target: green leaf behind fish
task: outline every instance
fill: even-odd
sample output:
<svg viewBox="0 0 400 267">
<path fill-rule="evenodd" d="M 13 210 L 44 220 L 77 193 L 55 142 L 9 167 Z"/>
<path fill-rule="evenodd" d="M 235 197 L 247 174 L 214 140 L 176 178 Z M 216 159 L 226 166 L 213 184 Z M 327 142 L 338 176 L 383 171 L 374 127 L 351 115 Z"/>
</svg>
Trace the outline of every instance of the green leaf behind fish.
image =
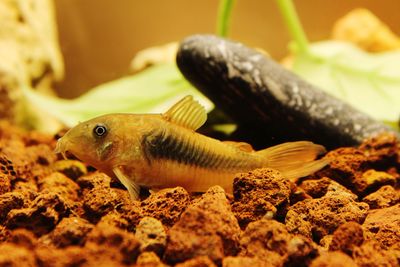
<svg viewBox="0 0 400 267">
<path fill-rule="evenodd" d="M 24 95 L 31 104 L 58 119 L 67 126 L 71 127 L 80 122 L 101 115 L 109 113 L 159 113 L 164 111 L 179 99 L 188 94 L 192 95 L 202 103 L 208 111 L 212 109 L 212 103 L 194 88 L 182 77 L 175 64 L 162 64 L 153 66 L 140 73 L 122 78 L 103 84 L 92 89 L 88 92 L 77 98 L 70 100 L 47 96 L 28 88 L 23 89 Z"/>
<path fill-rule="evenodd" d="M 397 125 L 400 115 L 400 51 L 394 51 L 374 54 L 366 52 L 349 43 L 330 41 L 309 44 L 306 37 L 291 0 L 277 0 L 278 5 L 294 42 L 291 47 L 294 58 L 292 70 L 309 82 L 317 86 L 324 91 L 345 101 L 376 119 L 383 121 L 393 126 Z"/>
</svg>

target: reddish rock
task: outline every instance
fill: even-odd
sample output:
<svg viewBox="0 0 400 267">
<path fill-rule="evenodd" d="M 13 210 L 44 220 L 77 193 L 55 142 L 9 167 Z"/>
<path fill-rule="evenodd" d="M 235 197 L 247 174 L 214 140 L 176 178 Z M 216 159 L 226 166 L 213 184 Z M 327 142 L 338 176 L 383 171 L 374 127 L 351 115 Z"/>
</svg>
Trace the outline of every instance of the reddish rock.
<svg viewBox="0 0 400 267">
<path fill-rule="evenodd" d="M 389 249 L 391 246 L 400 250 L 400 204 L 396 205 L 391 207 L 381 209 L 371 210 L 368 215 L 363 225 L 364 229 L 370 232 L 372 236 L 384 249 Z"/>
<path fill-rule="evenodd" d="M 354 248 L 360 246 L 364 241 L 364 237 L 363 230 L 361 225 L 355 222 L 347 222 L 338 227 L 333 234 L 332 239 L 329 246 L 329 250 L 332 251 L 340 250 L 346 254 L 351 255 L 354 250 Z"/>
<path fill-rule="evenodd" d="M 392 266 L 394 267 L 399 265 L 395 252 L 388 250 L 390 251 L 383 250 L 378 243 L 373 241 L 369 242 L 365 242 L 362 246 L 354 248 L 353 255 L 352 253 L 353 258 L 357 265 L 362 267 L 377 266 Z"/>
<path fill-rule="evenodd" d="M 87 174 L 87 169 L 85 165 L 81 162 L 76 160 L 58 160 L 60 161 L 56 161 L 52 166 L 52 169 L 57 172 L 59 172 L 63 174 L 69 178 L 75 181 L 80 177 Z"/>
<path fill-rule="evenodd" d="M 79 197 L 79 192 L 80 188 L 76 183 L 61 173 L 55 172 L 39 180 L 38 184 L 41 191 L 57 193 L 62 197 L 69 200 L 73 201 L 77 201 Z"/>
<path fill-rule="evenodd" d="M 381 169 L 386 168 L 397 161 L 399 154 L 400 148 L 399 141 L 393 134 L 389 133 L 384 133 L 366 140 L 360 145 L 360 150 L 364 152 L 368 160 L 374 167 L 378 167 Z"/>
<path fill-rule="evenodd" d="M 131 264 L 135 262 L 140 250 L 140 243 L 133 234 L 111 226 L 106 224 L 98 224 L 87 236 L 87 240 L 84 248 L 92 265 L 88 266 L 93 266 L 97 264 L 104 266 L 113 266 L 117 263 L 122 264 Z"/>
<path fill-rule="evenodd" d="M 312 244 L 312 241 L 300 236 L 296 236 L 289 233 L 284 225 L 274 220 L 269 220 L 264 219 L 250 223 L 243 233 L 240 241 L 241 249 L 239 256 L 243 256 L 253 258 L 258 258 L 264 261 L 271 266 L 281 266 L 284 264 L 287 266 L 306 266 L 305 264 L 317 255 L 316 246 Z"/>
<path fill-rule="evenodd" d="M 37 242 L 36 238 L 32 232 L 25 229 L 18 229 L 11 231 L 7 240 L 7 242 L 12 243 L 19 246 L 24 247 L 28 249 L 32 249 L 36 246 Z"/>
<path fill-rule="evenodd" d="M 190 259 L 182 263 L 176 264 L 175 267 L 217 267 L 217 266 L 209 257 L 205 256 L 199 256 L 192 259 Z"/>
<path fill-rule="evenodd" d="M 88 192 L 84 193 L 83 200 L 83 206 L 87 213 L 96 220 L 98 218 L 115 209 L 115 207 L 121 203 L 121 200 L 116 190 L 109 187 L 98 186 L 93 188 Z"/>
<path fill-rule="evenodd" d="M 169 231 L 169 240 L 165 254 L 165 258 L 171 263 L 178 263 L 199 256 L 207 256 L 217 263 L 221 263 L 224 256 L 235 255 L 238 250 L 240 229 L 237 221 L 231 210 L 223 189 L 218 186 L 214 186 L 207 191 L 204 195 L 193 204 L 188 207 L 182 214 L 179 220 Z"/>
<path fill-rule="evenodd" d="M 318 172 L 314 177 L 327 177 L 331 178 L 350 189 L 358 194 L 365 195 L 383 185 L 391 184 L 392 185 L 400 182 L 400 176 L 394 167 L 400 162 L 399 143 L 393 135 L 386 134 L 381 135 L 367 140 L 358 148 L 340 148 L 330 152 L 325 156 L 331 160 L 329 167 Z"/>
<path fill-rule="evenodd" d="M 368 203 L 371 209 L 386 208 L 394 205 L 398 203 L 400 203 L 400 191 L 396 191 L 392 186 L 388 185 L 384 186 L 383 186 L 375 192 L 370 194 L 363 198 L 364 202 Z"/>
<path fill-rule="evenodd" d="M 16 172 L 13 164 L 9 157 L 3 153 L 0 153 L 0 169 L 2 176 L 2 178 L 7 179 L 10 181 L 16 178 Z"/>
<path fill-rule="evenodd" d="M 125 230 L 126 230 L 129 228 L 130 224 L 119 212 L 116 211 L 112 211 L 101 217 L 99 223 L 104 224 L 108 224 L 115 227 Z"/>
<path fill-rule="evenodd" d="M 324 196 L 330 196 L 336 194 L 345 195 L 355 200 L 358 199 L 356 198 L 358 197 L 345 187 L 327 177 L 323 177 L 323 178 L 315 180 L 306 180 L 301 183 L 300 188 L 302 188 L 305 192 L 306 193 L 314 198 L 320 198 Z"/>
<path fill-rule="evenodd" d="M 364 195 L 369 192 L 373 191 L 380 187 L 384 185 L 395 185 L 396 183 L 397 178 L 391 174 L 383 171 L 377 171 L 373 169 L 368 169 L 368 170 L 364 172 L 359 176 L 355 179 L 354 184 L 356 186 L 357 192 L 358 192 L 362 195 Z"/>
<path fill-rule="evenodd" d="M 330 160 L 329 166 L 318 172 L 312 176 L 321 177 L 328 177 L 338 182 L 353 191 L 359 191 L 354 183 L 356 179 L 362 175 L 362 173 L 368 169 L 368 160 L 363 151 L 357 148 L 349 147 L 344 147 L 329 152 L 325 157 Z"/>
<path fill-rule="evenodd" d="M 161 221 L 165 226 L 170 227 L 174 225 L 179 219 L 182 213 L 190 203 L 190 196 L 186 190 L 181 187 L 176 187 L 162 190 L 158 192 L 152 194 L 140 204 L 143 211 L 143 215 L 155 218 Z"/>
<path fill-rule="evenodd" d="M 34 251 L 38 265 L 41 267 L 53 267 L 76 266 L 106 266 L 99 262 L 91 261 L 92 257 L 84 248 L 73 246 L 67 247 L 62 249 L 58 249 L 53 247 L 47 246 L 37 246 Z M 108 265 L 111 266 L 119 266 L 114 262 L 106 262 L 114 265 Z"/>
<path fill-rule="evenodd" d="M 333 238 L 333 235 L 326 235 L 321 239 L 319 240 L 319 244 L 324 251 L 328 251 Z"/>
<path fill-rule="evenodd" d="M 142 252 L 138 257 L 136 262 L 135 267 L 167 267 L 167 265 L 163 264 L 159 257 L 153 252 Z"/>
<path fill-rule="evenodd" d="M 285 223 L 289 231 L 293 233 L 297 233 L 305 236 L 319 240 L 324 236 L 332 233 L 342 224 L 349 221 L 354 221 L 359 223 L 363 222 L 367 215 L 368 209 L 368 204 L 356 202 L 347 196 L 337 195 L 333 195 L 331 196 L 327 196 L 317 199 L 310 199 L 299 202 L 289 208 L 286 218 Z"/>
<path fill-rule="evenodd" d="M 154 218 L 150 217 L 144 217 L 139 223 L 136 228 L 135 236 L 137 240 L 141 243 L 141 251 L 153 251 L 159 255 L 163 255 L 162 254 L 166 246 L 167 240 L 167 235 L 163 226 L 161 222 Z"/>
<path fill-rule="evenodd" d="M 10 211 L 14 209 L 19 209 L 23 207 L 25 203 L 25 195 L 21 193 L 17 192 L 11 192 L 0 195 L 0 222 L 3 222 L 7 216 Z"/>
<path fill-rule="evenodd" d="M 132 201 L 127 193 L 127 202 L 124 202 L 120 205 L 116 207 L 116 209 L 120 215 L 120 217 L 124 220 L 128 222 L 127 227 L 126 229 L 131 232 L 134 232 L 136 227 L 139 222 L 145 215 L 141 207 L 141 203 L 138 201 Z"/>
<path fill-rule="evenodd" d="M 5 173 L 0 172 L 0 195 L 8 192 L 11 191 L 11 177 L 7 174 L 3 174 Z M 1 167 L 3 167 L 2 165 Z"/>
<path fill-rule="evenodd" d="M 234 180 L 233 187 L 234 201 L 232 205 L 232 209 L 240 224 L 243 228 L 250 222 L 261 219 L 268 213 L 273 216 L 277 213 L 277 208 L 284 209 L 289 203 L 292 185 L 289 180 L 285 179 L 280 172 L 272 169 L 265 168 L 263 169 L 259 169 L 246 173 L 237 174 Z"/>
<path fill-rule="evenodd" d="M 19 192 L 23 194 L 25 202 L 34 199 L 39 191 L 37 184 L 33 181 L 18 180 L 14 180 L 16 181 L 13 181 L 13 192 Z"/>
<path fill-rule="evenodd" d="M 15 244 L 7 243 L 2 243 L 4 244 L 0 244 L 0 266 L 9 267 L 33 267 L 37 266 L 35 256 L 33 252 L 29 249 L 22 246 L 19 246 Z"/>
<path fill-rule="evenodd" d="M 8 239 L 10 235 L 10 230 L 9 230 L 4 226 L 0 225 L 0 242 L 4 242 L 4 241 L 8 240 Z"/>
<path fill-rule="evenodd" d="M 48 193 L 46 194 L 39 194 L 36 198 L 31 204 L 28 208 L 19 209 L 15 209 L 11 210 L 8 214 L 6 223 L 7 227 L 12 229 L 22 227 L 30 230 L 34 232 L 35 234 L 40 235 L 47 233 L 54 228 L 57 223 L 64 217 L 68 215 L 70 211 L 70 209 L 66 202 L 57 194 L 53 193 Z"/>
<path fill-rule="evenodd" d="M 76 181 L 79 185 L 81 189 L 88 190 L 99 187 L 110 187 L 110 184 L 111 178 L 105 174 L 100 172 L 96 172 L 83 176 L 79 177 Z"/>
<path fill-rule="evenodd" d="M 318 256 L 318 250 L 316 244 L 312 242 L 312 240 L 303 236 L 297 235 L 290 239 L 287 246 L 287 257 L 286 261 L 285 266 L 292 267 L 308 266 L 310 264 L 311 260 Z"/>
<path fill-rule="evenodd" d="M 244 257 L 240 256 L 232 257 L 234 256 L 224 257 L 222 264 L 222 267 L 241 267 L 245 266 L 258 267 L 270 267 L 271 265 L 266 261 L 264 261 L 258 258 Z"/>
<path fill-rule="evenodd" d="M 42 238 L 43 241 L 48 241 L 52 244 L 57 247 L 64 247 L 72 245 L 81 245 L 85 242 L 87 233 L 88 234 L 94 226 L 87 221 L 81 218 L 77 217 L 68 217 L 70 218 L 65 218 L 61 220 L 61 221 L 55 228 L 48 236 Z"/>
<path fill-rule="evenodd" d="M 321 255 L 311 262 L 310 267 L 357 267 L 357 265 L 350 256 L 349 256 L 344 253 L 336 251 L 337 252 L 326 252 L 321 254 Z"/>
</svg>

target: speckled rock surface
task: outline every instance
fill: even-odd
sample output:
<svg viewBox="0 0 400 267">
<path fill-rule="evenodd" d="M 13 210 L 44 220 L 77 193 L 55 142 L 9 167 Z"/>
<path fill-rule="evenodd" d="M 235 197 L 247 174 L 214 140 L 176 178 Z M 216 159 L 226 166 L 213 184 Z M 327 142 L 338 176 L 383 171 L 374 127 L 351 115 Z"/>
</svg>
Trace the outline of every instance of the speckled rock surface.
<svg viewBox="0 0 400 267">
<path fill-rule="evenodd" d="M 179 263 L 174 266 L 179 267 L 217 267 L 217 265 L 207 256 L 198 256 L 194 258 L 186 261 L 182 263 Z"/>
<path fill-rule="evenodd" d="M 399 188 L 400 153 L 399 144 L 388 134 L 364 142 L 360 147 L 339 149 L 329 152 L 328 157 L 332 158 L 331 164 L 317 173 L 299 180 L 297 184 L 286 181 L 278 172 L 268 169 L 261 169 L 238 175 L 234 185 L 234 195 L 226 194 L 219 186 L 211 187 L 207 193 L 189 193 L 180 187 L 163 190 L 150 195 L 143 192 L 140 200 L 132 201 L 127 191 L 115 180 L 89 167 L 86 174 L 74 176 L 53 168 L 63 159 L 44 154 L 53 152 L 55 143 L 51 137 L 21 132 L 9 126 L 5 132 L 0 121 L 0 172 L 7 177 L 4 190 L 0 195 L 0 266 L 26 266 L 43 267 L 66 266 L 82 267 L 93 266 L 138 266 L 142 267 L 189 266 L 274 266 L 294 267 L 303 266 L 350 266 L 355 263 L 361 266 L 398 266 L 400 247 L 399 204 L 396 199 Z M 379 182 L 369 185 L 367 180 L 362 180 L 363 174 L 369 170 L 390 174 L 395 181 L 389 186 Z M 374 208 L 367 210 L 368 203 Z"/>
<path fill-rule="evenodd" d="M 362 246 L 355 248 L 352 255 L 354 260 L 358 266 L 388 266 L 392 267 L 399 266 L 398 258 L 395 252 L 389 250 L 385 250 L 380 247 L 378 243 L 373 241 L 371 242 L 365 242 Z"/>
<path fill-rule="evenodd" d="M 380 209 L 375 210 L 371 210 L 366 218 L 365 222 L 363 223 L 363 227 L 367 230 L 372 233 L 374 238 L 383 248 L 387 249 L 392 247 L 400 250 L 400 204 L 391 207 Z"/>
<path fill-rule="evenodd" d="M 238 174 L 234 179 L 233 188 L 234 200 L 232 204 L 232 209 L 241 226 L 244 227 L 250 222 L 258 220 L 265 216 L 271 218 L 275 216 L 278 210 L 282 213 L 284 213 L 289 204 L 289 199 L 292 192 L 292 186 L 290 182 L 281 175 L 278 171 L 271 169 L 258 169 L 248 173 Z"/>
<path fill-rule="evenodd" d="M 332 239 L 329 246 L 329 251 L 334 251 L 339 250 L 349 255 L 353 253 L 355 247 L 361 246 L 364 241 L 364 234 L 363 229 L 361 225 L 355 222 L 348 222 L 339 226 L 334 232 L 332 236 Z"/>
<path fill-rule="evenodd" d="M 312 262 L 310 266 L 313 267 L 356 267 L 358 266 L 351 257 L 341 252 L 326 252 L 322 254 Z"/>
<path fill-rule="evenodd" d="M 272 266 L 268 263 L 260 259 L 256 258 L 247 257 L 239 256 L 235 257 L 229 256 L 227 257 L 225 257 L 222 264 L 223 267 L 240 267 L 244 266 L 261 267 L 269 267 Z"/>
<path fill-rule="evenodd" d="M 300 234 L 319 240 L 326 235 L 331 234 L 342 224 L 349 221 L 353 221 L 361 223 L 365 220 L 369 208 L 367 203 L 357 202 L 347 196 L 338 195 L 334 196 L 327 196 L 317 199 L 309 199 L 301 201 L 290 207 L 285 220 L 285 224 L 290 232 Z"/>
<path fill-rule="evenodd" d="M 164 227 L 161 222 L 154 218 L 150 217 L 144 217 L 139 223 L 136 228 L 135 236 L 137 240 L 141 243 L 141 251 L 151 251 L 157 253 L 158 255 L 162 255 L 166 246 L 167 240 L 167 235 Z"/>
<path fill-rule="evenodd" d="M 190 196 L 186 190 L 181 187 L 174 188 L 162 190 L 152 195 L 148 198 L 142 202 L 141 207 L 142 205 L 143 214 L 156 218 L 162 221 L 163 224 L 167 226 L 171 226 L 178 221 L 181 214 L 186 208 L 190 201 Z"/>
<path fill-rule="evenodd" d="M 393 186 L 388 185 L 384 186 L 383 186 L 375 192 L 370 194 L 363 198 L 363 201 L 367 203 L 370 207 L 371 209 L 384 208 L 392 206 L 398 203 L 400 203 L 400 190 L 397 190 L 392 187 Z"/>
<path fill-rule="evenodd" d="M 221 263 L 224 256 L 235 255 L 238 250 L 240 229 L 237 220 L 232 212 L 224 191 L 221 187 L 216 186 L 211 188 L 199 199 L 185 210 L 180 219 L 169 231 L 169 240 L 165 254 L 171 263 L 181 262 L 196 256 L 207 256 L 215 262 Z"/>
<path fill-rule="evenodd" d="M 177 56 L 177 63 L 180 70 L 188 80 L 208 97 L 227 114 L 233 117 L 235 121 L 255 131 L 262 132 L 266 136 L 273 136 L 277 141 L 281 140 L 310 139 L 322 144 L 329 146 L 353 145 L 358 144 L 365 138 L 389 128 L 381 123 L 356 110 L 347 104 L 325 93 L 321 90 L 303 80 L 271 59 L 256 51 L 236 42 L 210 35 L 194 35 L 182 41 Z"/>
<path fill-rule="evenodd" d="M 238 255 L 253 258 L 257 258 L 264 261 L 272 266 L 306 266 L 318 253 L 315 245 L 313 245 L 311 240 L 304 237 L 290 234 L 287 230 L 284 224 L 271 220 L 264 219 L 250 223 L 242 234 L 240 242 L 241 250 Z"/>
</svg>

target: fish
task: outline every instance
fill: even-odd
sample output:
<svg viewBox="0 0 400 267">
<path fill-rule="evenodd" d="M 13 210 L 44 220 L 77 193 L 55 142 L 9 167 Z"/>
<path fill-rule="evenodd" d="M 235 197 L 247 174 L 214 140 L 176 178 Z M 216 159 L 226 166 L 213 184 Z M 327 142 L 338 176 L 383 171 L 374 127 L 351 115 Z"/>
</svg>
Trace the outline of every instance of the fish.
<svg viewBox="0 0 400 267">
<path fill-rule="evenodd" d="M 195 131 L 207 121 L 207 114 L 205 108 L 190 95 L 183 98 L 162 114 L 128 114 L 120 113 L 103 115 L 78 124 L 65 133 L 57 142 L 55 152 L 60 153 L 65 157 L 66 153 L 70 154 L 112 177 L 116 177 L 127 189 L 132 199 L 138 199 L 141 186 L 156 191 L 166 188 L 180 186 L 191 192 L 204 192 L 211 186 L 218 185 L 224 188 L 227 192 L 232 192 L 233 180 L 236 174 L 250 171 L 259 168 L 270 168 L 278 170 L 288 179 L 295 179 L 309 175 L 323 168 L 328 164 L 327 159 L 317 157 L 326 152 L 323 146 L 307 141 L 288 142 L 257 151 L 253 150 L 249 144 L 242 142 L 224 142 L 201 134 Z"/>
</svg>

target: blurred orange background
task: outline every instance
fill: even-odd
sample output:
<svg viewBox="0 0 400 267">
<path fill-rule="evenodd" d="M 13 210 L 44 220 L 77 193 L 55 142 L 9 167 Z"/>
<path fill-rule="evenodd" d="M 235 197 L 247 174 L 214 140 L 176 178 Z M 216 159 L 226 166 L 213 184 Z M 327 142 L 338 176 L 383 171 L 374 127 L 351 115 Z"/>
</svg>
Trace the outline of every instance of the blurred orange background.
<svg viewBox="0 0 400 267">
<path fill-rule="evenodd" d="M 130 61 L 136 52 L 147 47 L 180 40 L 186 36 L 197 33 L 215 33 L 216 17 L 219 0 L 148 0 L 144 1 L 134 0 L 55 0 L 60 43 L 66 66 L 66 79 L 56 86 L 59 95 L 67 98 L 76 97 L 92 87 L 107 81 L 115 79 L 128 73 Z M 237 0 L 233 10 L 230 37 L 251 46 L 260 47 L 266 50 L 276 59 L 282 58 L 286 54 L 289 37 L 274 0 Z M 400 5 L 400 0 L 337 0 L 333 1 L 313 0 L 294 1 L 308 38 L 312 41 L 322 40 L 328 38 L 334 21 L 354 8 L 361 7 L 368 8 L 392 29 L 395 33 L 400 34 L 400 21 L 399 17 Z"/>
</svg>

